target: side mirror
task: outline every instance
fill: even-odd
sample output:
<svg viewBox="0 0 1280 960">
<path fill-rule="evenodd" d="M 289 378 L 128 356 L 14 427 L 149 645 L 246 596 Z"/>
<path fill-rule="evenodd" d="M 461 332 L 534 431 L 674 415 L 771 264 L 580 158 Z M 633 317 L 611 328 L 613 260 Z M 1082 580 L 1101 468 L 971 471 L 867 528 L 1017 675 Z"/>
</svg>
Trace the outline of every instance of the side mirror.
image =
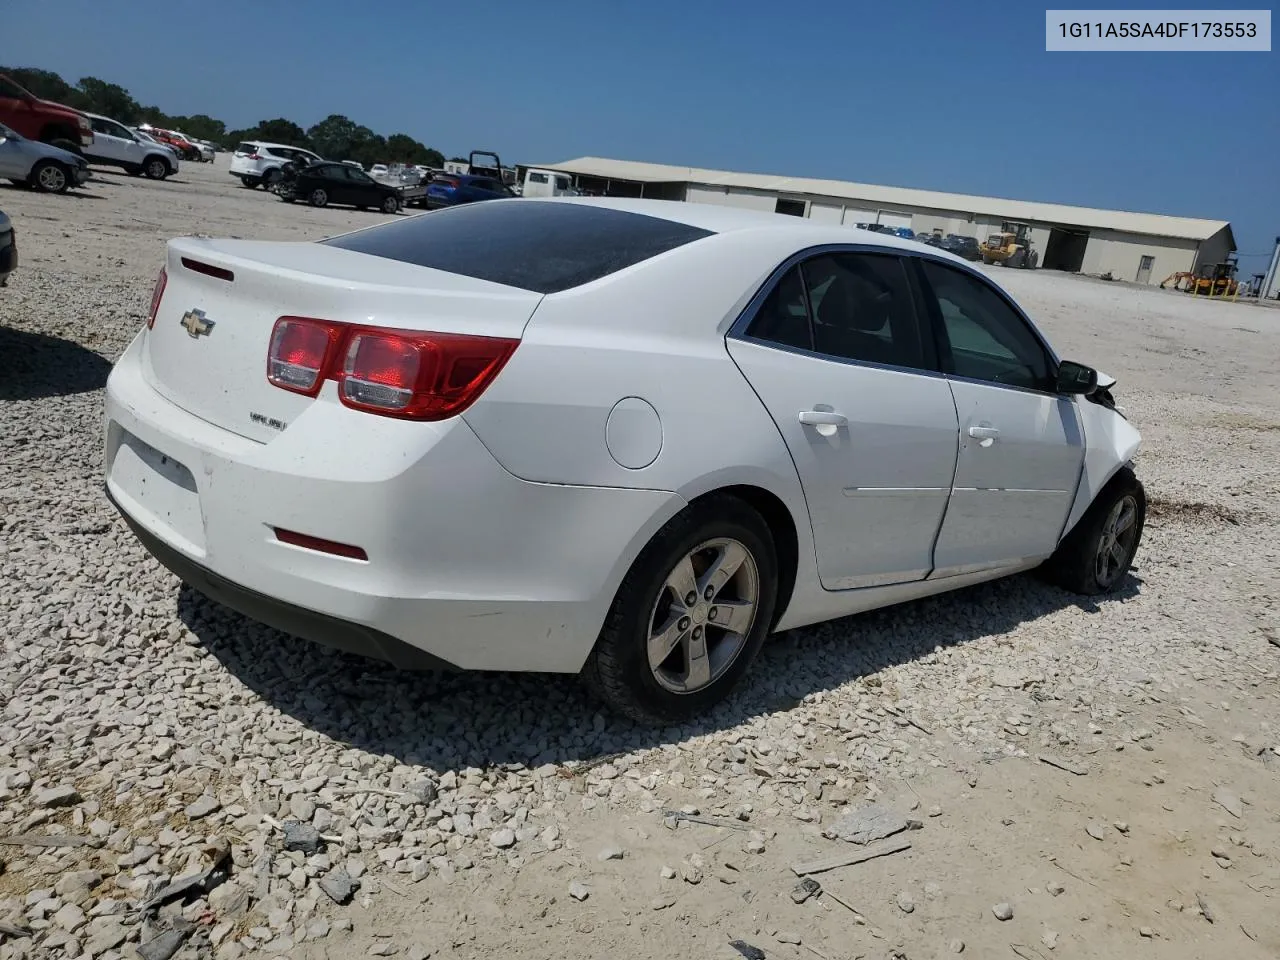
<svg viewBox="0 0 1280 960">
<path fill-rule="evenodd" d="M 1098 374 L 1095 369 L 1073 361 L 1065 360 L 1060 363 L 1057 373 L 1056 387 L 1057 392 L 1068 395 L 1091 394 L 1098 386 Z"/>
</svg>

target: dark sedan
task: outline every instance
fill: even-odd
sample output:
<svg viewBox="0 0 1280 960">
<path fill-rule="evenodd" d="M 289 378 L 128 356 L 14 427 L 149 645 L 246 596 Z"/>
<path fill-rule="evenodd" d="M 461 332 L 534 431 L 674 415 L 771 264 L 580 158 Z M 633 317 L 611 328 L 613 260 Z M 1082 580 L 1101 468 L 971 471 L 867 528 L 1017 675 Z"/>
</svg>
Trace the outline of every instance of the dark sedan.
<svg viewBox="0 0 1280 960">
<path fill-rule="evenodd" d="M 950 234 L 940 243 L 943 249 L 962 257 L 967 260 L 974 261 L 981 259 L 978 240 L 970 236 Z"/>
<path fill-rule="evenodd" d="M 17 255 L 16 232 L 10 220 L 4 212 L 0 210 L 0 286 L 6 286 L 9 274 L 17 267 Z"/>
<path fill-rule="evenodd" d="M 387 214 L 398 213 L 404 203 L 399 188 L 377 182 L 361 170 L 348 164 L 322 161 L 294 171 L 291 177 L 287 171 L 276 192 L 282 201 L 304 200 L 317 208 L 333 204 L 354 206 L 358 209 L 376 208 Z"/>
<path fill-rule="evenodd" d="M 433 209 L 492 199 L 515 197 L 515 194 L 498 179 L 491 177 L 457 174 L 437 175 L 428 186 L 426 202 L 428 208 Z"/>
</svg>

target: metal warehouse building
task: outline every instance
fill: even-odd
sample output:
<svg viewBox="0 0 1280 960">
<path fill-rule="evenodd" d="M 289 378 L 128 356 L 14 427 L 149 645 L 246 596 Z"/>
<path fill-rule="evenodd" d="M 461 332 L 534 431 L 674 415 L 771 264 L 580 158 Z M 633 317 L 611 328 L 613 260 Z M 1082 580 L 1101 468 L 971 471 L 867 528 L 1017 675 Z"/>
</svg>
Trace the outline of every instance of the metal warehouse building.
<svg viewBox="0 0 1280 960">
<path fill-rule="evenodd" d="M 834 224 L 876 223 L 910 228 L 919 233 L 965 234 L 984 241 L 988 235 L 1026 225 L 1041 267 L 1094 274 L 1110 273 L 1117 279 L 1156 284 L 1173 273 L 1223 261 L 1236 247 L 1229 222 L 955 194 L 847 182 L 741 173 L 588 157 L 578 159 L 535 167 L 571 174 L 581 190 L 593 194 L 721 204 L 794 215 Z"/>
</svg>

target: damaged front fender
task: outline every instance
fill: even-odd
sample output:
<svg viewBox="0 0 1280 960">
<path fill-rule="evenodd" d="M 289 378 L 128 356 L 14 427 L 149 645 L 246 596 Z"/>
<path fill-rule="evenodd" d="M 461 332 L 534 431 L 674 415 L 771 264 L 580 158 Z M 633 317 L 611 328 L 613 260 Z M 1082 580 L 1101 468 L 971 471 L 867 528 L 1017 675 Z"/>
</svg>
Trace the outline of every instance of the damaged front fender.
<svg viewBox="0 0 1280 960">
<path fill-rule="evenodd" d="M 1140 433 L 1117 410 L 1081 397 L 1078 404 L 1085 441 L 1085 453 L 1082 471 L 1076 494 L 1063 531 L 1063 537 L 1071 531 L 1100 492 L 1119 470 L 1132 460 L 1140 445 Z"/>
</svg>

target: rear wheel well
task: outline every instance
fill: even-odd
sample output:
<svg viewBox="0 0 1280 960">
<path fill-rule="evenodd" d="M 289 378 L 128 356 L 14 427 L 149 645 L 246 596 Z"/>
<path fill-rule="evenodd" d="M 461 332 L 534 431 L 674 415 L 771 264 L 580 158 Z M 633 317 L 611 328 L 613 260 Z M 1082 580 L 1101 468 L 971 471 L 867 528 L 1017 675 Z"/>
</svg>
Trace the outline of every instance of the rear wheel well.
<svg viewBox="0 0 1280 960">
<path fill-rule="evenodd" d="M 784 503 L 774 494 L 763 488 L 750 485 L 735 485 L 714 490 L 694 499 L 695 503 L 705 498 L 720 495 L 730 495 L 745 502 L 763 518 L 769 528 L 777 551 L 778 591 L 771 627 L 775 625 L 788 608 L 796 581 L 798 562 L 798 535 L 794 520 Z"/>
</svg>

